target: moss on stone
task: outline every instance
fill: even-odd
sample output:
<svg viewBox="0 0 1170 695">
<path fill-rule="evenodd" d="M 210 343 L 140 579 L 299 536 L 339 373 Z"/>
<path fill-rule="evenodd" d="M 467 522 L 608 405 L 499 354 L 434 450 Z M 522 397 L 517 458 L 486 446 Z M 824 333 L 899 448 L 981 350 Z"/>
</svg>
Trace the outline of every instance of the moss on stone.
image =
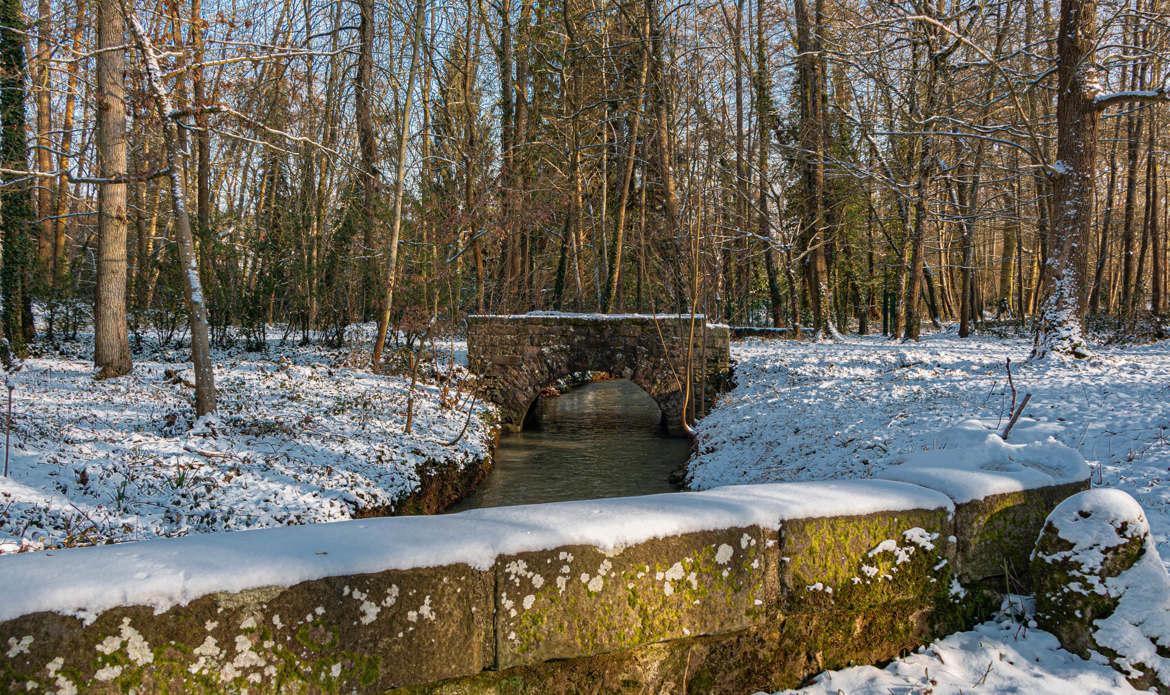
<svg viewBox="0 0 1170 695">
<path fill-rule="evenodd" d="M 956 505 L 955 524 L 957 530 L 959 578 L 965 584 L 980 584 L 998 592 L 1031 593 L 1030 555 L 1050 510 L 1066 498 L 1089 487 L 1088 480 L 1072 483 L 990 496 Z"/>
<path fill-rule="evenodd" d="M 872 606 L 915 597 L 931 602 L 934 593 L 941 589 L 949 590 L 954 553 L 949 540 L 951 529 L 946 509 L 887 512 L 858 516 L 804 519 L 785 522 L 780 534 L 781 578 L 785 591 L 785 610 L 793 612 L 812 610 Z M 928 540 L 921 545 L 911 540 L 919 535 L 910 529 L 920 529 Z"/>
<path fill-rule="evenodd" d="M 149 607 L 137 606 L 107 610 L 87 626 L 77 618 L 49 613 L 34 614 L 0 624 L 2 634 L 28 636 L 28 652 L 0 659 L 0 692 L 57 692 L 70 684 L 82 691 L 94 693 L 317 693 L 374 692 L 399 685 L 476 672 L 491 664 L 491 574 L 458 565 L 317 580 L 282 589 L 269 588 L 223 596 L 207 596 L 156 615 Z M 453 642 L 462 645 L 458 652 L 448 649 Z"/>
<path fill-rule="evenodd" d="M 767 532 L 755 527 L 697 533 L 646 542 L 608 554 L 585 545 L 499 558 L 497 565 L 498 599 L 497 628 L 497 661 L 503 668 L 534 660 L 581 657 L 669 639 L 741 629 L 761 619 L 761 607 L 774 600 L 776 586 L 768 581 L 768 561 L 764 558 Z"/>
</svg>

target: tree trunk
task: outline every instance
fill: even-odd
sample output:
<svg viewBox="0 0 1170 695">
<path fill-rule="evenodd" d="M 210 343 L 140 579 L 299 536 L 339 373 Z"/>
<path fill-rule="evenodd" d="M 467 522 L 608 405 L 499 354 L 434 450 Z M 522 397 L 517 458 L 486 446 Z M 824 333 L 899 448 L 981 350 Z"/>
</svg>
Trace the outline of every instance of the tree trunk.
<svg viewBox="0 0 1170 695">
<path fill-rule="evenodd" d="M 655 111 L 656 127 L 656 154 L 662 189 L 662 199 L 666 214 L 667 231 L 671 234 L 677 234 L 682 228 L 680 217 L 677 191 L 674 178 L 673 161 L 670 132 L 669 86 L 666 80 L 664 42 L 656 0 L 646 0 L 645 5 L 648 18 L 652 52 L 650 64 L 654 72 L 652 82 L 656 87 Z"/>
<path fill-rule="evenodd" d="M 59 174 L 57 180 L 54 195 L 54 209 L 55 213 L 52 267 L 52 290 L 51 297 L 54 304 L 60 299 L 69 265 L 66 246 L 68 228 L 67 223 L 67 215 L 71 207 L 69 193 L 69 180 L 67 170 L 72 143 L 77 87 L 79 79 L 80 61 L 72 61 L 68 67 L 67 90 L 61 127 L 62 131 L 58 161 Z M 85 0 L 78 0 L 76 12 L 76 21 L 72 36 L 72 46 L 80 45 L 87 19 L 85 9 Z"/>
<path fill-rule="evenodd" d="M 197 184 L 197 226 L 199 234 L 205 236 L 211 234 L 211 196 L 210 181 L 211 159 L 211 143 L 208 119 L 205 109 L 207 105 L 204 72 L 204 68 L 200 66 L 193 69 L 192 76 L 196 128 L 197 158 L 196 176 Z M 193 59 L 196 64 L 202 63 L 204 59 L 203 24 L 201 13 L 201 0 L 192 0 L 191 11 L 190 42 L 193 48 Z"/>
<path fill-rule="evenodd" d="M 1088 310 L 1090 315 L 1097 313 L 1101 294 L 1101 287 L 1105 269 L 1107 265 L 1111 226 L 1114 208 L 1114 196 L 1116 188 L 1117 144 L 1119 138 L 1121 119 L 1116 122 L 1110 153 L 1109 176 L 1105 198 L 1105 210 L 1101 224 L 1094 277 L 1089 299 Z"/>
<path fill-rule="evenodd" d="M 95 347 L 94 360 L 100 378 L 117 377 L 130 372 L 132 367 L 128 339 L 126 314 L 127 230 L 127 156 L 123 75 L 124 55 L 124 28 L 121 10 L 115 0 L 99 0 L 97 76 L 99 92 L 97 146 L 99 176 L 106 180 L 98 186 L 98 248 L 94 316 Z"/>
<path fill-rule="evenodd" d="M 1149 208 L 1149 229 L 1148 233 L 1151 247 L 1151 259 L 1152 273 L 1150 310 L 1154 316 L 1161 315 L 1163 308 L 1163 246 L 1159 229 L 1159 207 L 1158 172 L 1155 142 L 1155 136 L 1157 119 L 1152 117 L 1147 150 L 1148 156 L 1148 173 L 1147 204 Z"/>
<path fill-rule="evenodd" d="M 649 59 L 646 45 L 647 31 L 644 25 L 639 29 L 642 40 L 642 57 L 638 81 L 638 91 L 628 135 L 629 140 L 626 152 L 616 223 L 608 261 L 609 269 L 601 307 L 602 313 L 610 313 L 615 307 L 619 313 L 622 309 L 620 279 L 626 221 L 634 169 L 635 157 L 645 93 Z"/>
<path fill-rule="evenodd" d="M 1057 166 L 1049 176 L 1054 198 L 1050 253 L 1046 269 L 1048 295 L 1044 302 L 1034 342 L 1033 357 L 1038 359 L 1056 353 L 1082 358 L 1090 355 L 1083 333 L 1084 287 L 1081 275 L 1084 247 L 1092 222 L 1095 193 L 1095 161 L 1099 114 L 1094 101 L 1099 85 L 1093 59 L 1096 37 L 1096 0 L 1062 0 L 1058 38 L 1057 105 Z"/>
<path fill-rule="evenodd" d="M 371 105 L 373 82 L 372 72 L 373 67 L 374 5 L 373 0 L 359 0 L 359 53 L 356 78 L 354 87 L 355 101 L 355 115 L 360 155 L 359 175 L 362 181 L 362 253 L 366 259 L 362 262 L 362 275 L 360 305 L 360 320 L 367 320 L 371 313 L 371 299 L 376 295 L 377 281 L 377 270 L 375 249 L 379 174 L 376 168 L 377 149 Z"/>
<path fill-rule="evenodd" d="M 764 18 L 765 5 L 764 0 L 757 0 L 755 9 L 756 29 L 755 53 L 756 61 L 754 79 L 757 120 L 757 177 L 758 181 L 757 216 L 758 236 L 765 244 L 765 264 L 773 326 L 778 327 L 783 325 L 784 308 L 777 269 L 777 254 L 768 212 L 769 162 L 769 149 L 771 142 L 771 131 L 774 120 Z M 790 291 L 795 294 L 796 288 L 791 286 Z M 798 332 L 798 328 L 794 323 L 793 330 Z M 750 287 L 750 281 L 746 281 L 744 285 Z"/>
<path fill-rule="evenodd" d="M 424 23 L 425 0 L 417 0 L 414 19 L 414 30 L 412 44 L 412 53 L 402 113 L 400 117 L 397 138 L 397 156 L 395 182 L 395 194 L 392 226 L 386 272 L 386 285 L 372 358 L 373 369 L 377 371 L 380 367 L 391 314 L 397 277 L 398 248 L 401 230 L 402 214 L 404 205 L 407 144 L 409 131 L 413 91 L 420 60 L 419 54 Z"/>
<path fill-rule="evenodd" d="M 180 126 L 181 113 L 174 109 L 171 98 L 165 87 L 157 53 L 152 42 L 135 14 L 128 12 L 128 17 L 135 41 L 143 57 L 146 75 L 164 130 L 164 142 L 172 202 L 172 212 L 180 263 L 184 278 L 184 290 L 188 311 L 192 358 L 195 376 L 196 414 L 198 418 L 216 411 L 216 397 L 213 368 L 211 361 L 207 314 L 197 263 L 185 189 L 188 167 L 188 151 L 186 139 L 186 129 Z"/>
<path fill-rule="evenodd" d="M 806 0 L 795 0 L 794 7 L 797 32 L 797 59 L 800 87 L 800 123 L 801 161 L 804 185 L 804 203 L 801 239 L 801 252 L 804 256 L 809 303 L 813 314 L 814 340 L 833 339 L 839 337 L 832 315 L 828 281 L 828 266 L 825 253 L 824 164 L 823 140 L 824 132 L 823 104 L 824 100 L 824 78 L 821 51 L 823 16 L 823 0 L 817 0 L 811 18 Z"/>
<path fill-rule="evenodd" d="M 42 288 L 51 284 L 51 270 L 54 226 L 52 221 L 53 209 L 51 179 L 46 177 L 53 168 L 50 136 L 51 124 L 50 60 L 51 54 L 51 17 L 52 13 L 50 0 L 38 0 L 36 93 L 37 115 L 37 170 L 44 178 L 37 178 L 37 212 L 39 229 L 38 240 L 38 275 L 41 279 L 37 285 Z"/>
<path fill-rule="evenodd" d="M 1134 256 L 1136 236 L 1135 229 L 1137 223 L 1135 213 L 1138 183 L 1137 178 L 1140 139 L 1144 120 L 1131 111 L 1126 117 L 1127 148 L 1126 193 L 1123 211 L 1122 245 L 1121 307 L 1122 314 L 1130 314 L 1134 308 L 1135 285 L 1137 281 Z M 1131 84 L 1132 89 L 1138 89 L 1137 66 L 1135 62 Z"/>
</svg>

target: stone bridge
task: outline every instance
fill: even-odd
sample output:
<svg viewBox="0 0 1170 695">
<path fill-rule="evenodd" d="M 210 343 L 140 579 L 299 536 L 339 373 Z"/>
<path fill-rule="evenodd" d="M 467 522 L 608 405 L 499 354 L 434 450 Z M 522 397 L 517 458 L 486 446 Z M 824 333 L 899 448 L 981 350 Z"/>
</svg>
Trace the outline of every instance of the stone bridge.
<svg viewBox="0 0 1170 695">
<path fill-rule="evenodd" d="M 682 434 L 686 366 L 688 362 L 688 338 L 693 335 L 692 368 L 692 399 L 687 408 L 688 422 L 705 415 L 729 377 L 729 328 L 708 324 L 703 316 L 696 316 L 693 332 L 690 315 L 620 315 L 548 313 L 536 312 L 522 315 L 481 315 L 468 318 L 468 356 L 470 369 L 485 379 L 484 397 L 501 408 L 501 426 L 511 430 L 521 429 L 528 411 L 543 388 L 577 372 L 596 371 L 631 380 L 648 393 L 660 407 L 665 427 L 673 434 Z"/>
</svg>

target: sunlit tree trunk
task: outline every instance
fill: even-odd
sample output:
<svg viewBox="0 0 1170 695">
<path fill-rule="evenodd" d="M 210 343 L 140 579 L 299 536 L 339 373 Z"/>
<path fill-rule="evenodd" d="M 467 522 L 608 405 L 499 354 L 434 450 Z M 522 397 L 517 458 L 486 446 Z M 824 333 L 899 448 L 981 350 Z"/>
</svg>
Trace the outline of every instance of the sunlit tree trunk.
<svg viewBox="0 0 1170 695">
<path fill-rule="evenodd" d="M 215 412 L 217 399 L 211 358 L 207 314 L 195 251 L 185 184 L 189 162 L 189 155 L 185 129 L 178 123 L 182 115 L 174 109 L 170 94 L 166 88 L 156 49 L 136 15 L 127 13 L 134 39 L 142 55 L 149 89 L 153 97 L 164 132 L 164 144 L 170 187 L 173 221 L 188 312 L 192 358 L 195 377 L 196 415 L 200 417 Z"/>
<path fill-rule="evenodd" d="M 620 312 L 622 308 L 620 285 L 621 267 L 624 248 L 626 223 L 635 162 L 636 146 L 638 141 L 648 68 L 648 52 L 645 45 L 647 32 L 643 21 L 640 31 L 643 49 L 638 81 L 637 96 L 631 117 L 630 125 L 617 213 L 617 219 L 608 260 L 609 269 L 602 301 L 602 312 L 609 313 L 614 309 Z"/>
<path fill-rule="evenodd" d="M 38 274 L 41 279 L 37 286 L 43 288 L 51 285 L 51 274 L 53 239 L 53 212 L 51 179 L 46 176 L 53 169 L 51 146 L 51 98 L 50 71 L 52 16 L 50 0 L 38 0 L 36 78 L 37 154 L 37 170 L 42 176 L 37 179 L 37 210 L 39 231 L 38 238 Z"/>
<path fill-rule="evenodd" d="M 1054 199 L 1049 256 L 1046 268 L 1048 294 L 1043 304 L 1034 343 L 1033 356 L 1039 359 L 1053 353 L 1082 357 L 1090 355 L 1083 333 L 1084 286 L 1082 276 L 1084 245 L 1092 223 L 1095 194 L 1095 175 L 1097 132 L 1099 116 L 1094 100 L 1099 88 L 1093 57 L 1096 39 L 1096 0 L 1062 0 L 1058 38 L 1057 105 L 1057 161 L 1050 178 Z"/>
<path fill-rule="evenodd" d="M 74 114 L 79 80 L 80 61 L 72 61 L 68 67 L 67 89 L 61 123 L 61 137 L 58 158 L 59 173 L 54 190 L 54 208 L 55 215 L 53 235 L 52 276 L 52 290 L 51 297 L 55 301 L 60 299 L 69 267 L 68 249 L 66 244 L 68 231 L 67 216 L 71 208 L 69 190 L 70 184 L 67 172 L 73 141 Z M 78 0 L 76 8 L 76 21 L 72 36 L 72 46 L 78 46 L 81 42 L 86 20 L 86 0 Z"/>
<path fill-rule="evenodd" d="M 376 371 L 380 366 L 391 315 L 397 279 L 397 269 L 405 190 L 407 145 L 411 116 L 412 97 L 420 60 L 421 36 L 424 30 L 425 0 L 417 0 L 414 17 L 412 53 L 405 95 L 397 133 L 397 155 L 395 179 L 395 193 L 391 234 L 388 245 L 385 290 L 372 358 L 372 366 Z"/>
<path fill-rule="evenodd" d="M 94 313 L 94 361 L 101 379 L 127 374 L 132 368 L 128 339 L 126 314 L 127 230 L 127 155 L 123 75 L 124 52 L 121 48 L 125 35 L 122 14 L 116 0 L 99 0 L 97 76 L 99 90 L 97 144 L 99 176 L 104 180 L 98 185 L 98 250 Z"/>
</svg>

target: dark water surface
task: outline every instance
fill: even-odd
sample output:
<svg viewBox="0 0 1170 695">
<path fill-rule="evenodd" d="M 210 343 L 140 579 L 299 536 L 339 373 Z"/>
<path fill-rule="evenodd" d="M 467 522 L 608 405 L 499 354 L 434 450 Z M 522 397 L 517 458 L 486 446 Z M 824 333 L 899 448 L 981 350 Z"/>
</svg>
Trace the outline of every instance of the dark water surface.
<svg viewBox="0 0 1170 695">
<path fill-rule="evenodd" d="M 538 427 L 519 433 L 502 435 L 496 449 L 494 468 L 473 493 L 450 508 L 452 512 L 475 508 L 647 494 L 676 491 L 667 477 L 689 457 L 689 440 L 667 436 L 660 428 L 660 412 L 655 402 L 639 387 L 626 379 L 591 383 L 554 398 L 544 400 Z"/>
</svg>

